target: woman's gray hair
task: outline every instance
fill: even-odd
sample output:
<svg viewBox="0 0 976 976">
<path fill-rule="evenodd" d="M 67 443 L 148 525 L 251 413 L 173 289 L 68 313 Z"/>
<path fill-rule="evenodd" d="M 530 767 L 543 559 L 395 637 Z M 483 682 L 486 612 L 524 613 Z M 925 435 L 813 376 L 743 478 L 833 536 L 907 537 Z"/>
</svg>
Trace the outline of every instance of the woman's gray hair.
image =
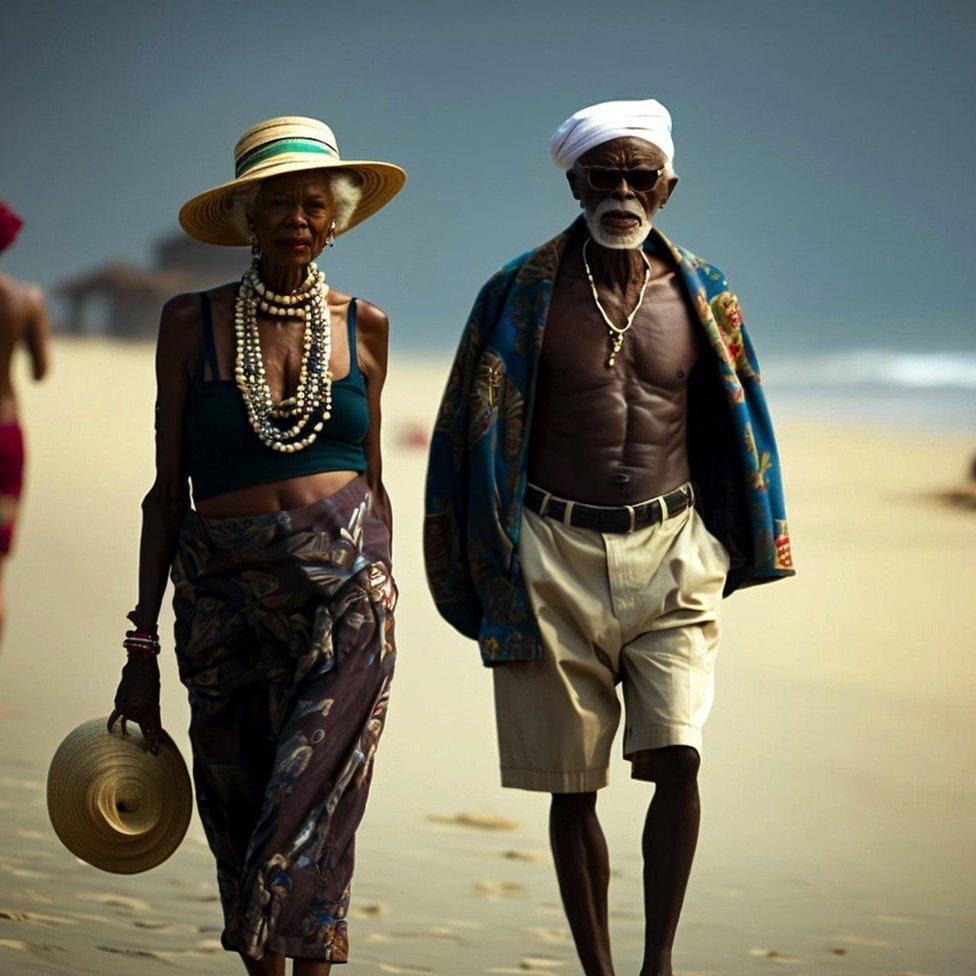
<svg viewBox="0 0 976 976">
<path fill-rule="evenodd" d="M 361 179 L 355 172 L 336 168 L 320 170 L 327 178 L 334 209 L 334 219 L 337 232 L 341 232 L 347 227 L 355 212 L 362 194 Z M 233 209 L 233 220 L 244 237 L 248 236 L 248 217 L 252 210 L 262 182 L 256 182 L 234 194 L 231 205 Z"/>
<path fill-rule="evenodd" d="M 358 175 L 350 171 L 340 170 L 330 170 L 330 188 L 335 209 L 334 218 L 337 232 L 344 230 L 352 218 L 360 200 L 362 193 L 361 179 Z"/>
</svg>

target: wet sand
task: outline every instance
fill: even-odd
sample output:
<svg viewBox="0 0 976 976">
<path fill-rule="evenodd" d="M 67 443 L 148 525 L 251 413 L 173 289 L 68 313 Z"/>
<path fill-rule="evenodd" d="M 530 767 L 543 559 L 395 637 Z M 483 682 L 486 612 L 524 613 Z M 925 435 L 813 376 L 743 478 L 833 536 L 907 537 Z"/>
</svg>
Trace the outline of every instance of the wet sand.
<svg viewBox="0 0 976 976">
<path fill-rule="evenodd" d="M 760 973 L 967 976 L 976 971 L 974 709 L 976 523 L 971 508 L 952 502 L 976 443 L 972 434 L 791 421 L 779 427 L 798 577 L 738 593 L 726 601 L 715 708 L 706 730 L 702 779 L 703 831 L 675 954 L 679 973 L 731 976 Z M 142 877 L 110 877 L 78 861 L 61 848 L 47 821 L 44 798 L 47 761 L 66 732 L 82 721 L 109 711 L 122 657 L 123 615 L 134 603 L 140 500 L 152 477 L 152 355 L 148 348 L 61 340 L 51 382 L 24 391 L 30 474 L 14 559 L 7 569 L 8 623 L 0 663 L 0 974 L 233 974 L 243 967 L 217 946 L 220 921 L 211 859 L 197 818 L 173 859 Z M 348 973 L 578 973 L 547 851 L 545 796 L 499 789 L 489 679 L 473 646 L 440 622 L 427 595 L 419 553 L 424 452 L 398 445 L 397 431 L 433 418 L 447 364 L 397 359 L 385 402 L 386 479 L 396 508 L 395 562 L 400 589 L 397 678 L 365 823 L 359 835 Z M 650 787 L 631 782 L 618 755 L 599 807 L 613 855 L 612 924 L 617 973 L 638 972 L 642 934 L 639 835 Z M 174 670 L 168 595 L 162 619 L 164 722 L 188 758 L 186 697 Z"/>
</svg>

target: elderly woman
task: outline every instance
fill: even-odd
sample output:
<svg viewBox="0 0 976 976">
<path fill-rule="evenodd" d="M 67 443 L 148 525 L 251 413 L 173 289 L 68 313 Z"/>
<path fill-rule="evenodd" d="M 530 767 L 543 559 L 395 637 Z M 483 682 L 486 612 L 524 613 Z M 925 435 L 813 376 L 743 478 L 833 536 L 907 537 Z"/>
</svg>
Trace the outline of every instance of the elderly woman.
<svg viewBox="0 0 976 976">
<path fill-rule="evenodd" d="M 190 200 L 179 213 L 184 230 L 209 244 L 252 244 L 253 261 L 238 282 L 171 299 L 163 309 L 157 348 L 156 479 L 143 502 L 138 601 L 124 645 L 129 653 L 109 723 L 136 721 L 154 752 L 160 739 L 157 617 L 169 572 L 174 583 L 175 641 L 180 676 L 189 693 L 194 780 L 198 807 L 213 854 L 224 915 L 223 946 L 240 954 L 249 974 L 282 974 L 289 956 L 296 976 L 329 973 L 330 963 L 347 960 L 346 924 L 356 828 L 363 814 L 377 742 L 383 727 L 394 663 L 390 504 L 381 481 L 380 400 L 387 364 L 388 319 L 378 307 L 331 289 L 314 262 L 324 247 L 387 203 L 403 185 L 405 173 L 389 163 L 341 160 L 332 130 L 316 120 L 289 117 L 269 120 L 248 130 L 235 147 L 236 179 Z"/>
</svg>

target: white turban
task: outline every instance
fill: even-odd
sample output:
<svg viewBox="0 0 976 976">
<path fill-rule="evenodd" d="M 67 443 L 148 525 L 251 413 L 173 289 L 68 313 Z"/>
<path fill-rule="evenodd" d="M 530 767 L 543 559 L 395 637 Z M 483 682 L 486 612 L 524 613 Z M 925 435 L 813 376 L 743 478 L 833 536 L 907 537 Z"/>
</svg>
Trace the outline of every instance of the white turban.
<svg viewBox="0 0 976 976">
<path fill-rule="evenodd" d="M 623 100 L 600 103 L 578 111 L 561 124 L 550 140 L 550 152 L 555 165 L 567 172 L 583 154 L 593 147 L 613 139 L 623 137 L 635 137 L 656 145 L 665 155 L 668 166 L 673 162 L 674 148 L 671 132 L 671 117 L 667 109 L 655 99 L 640 100 Z"/>
</svg>

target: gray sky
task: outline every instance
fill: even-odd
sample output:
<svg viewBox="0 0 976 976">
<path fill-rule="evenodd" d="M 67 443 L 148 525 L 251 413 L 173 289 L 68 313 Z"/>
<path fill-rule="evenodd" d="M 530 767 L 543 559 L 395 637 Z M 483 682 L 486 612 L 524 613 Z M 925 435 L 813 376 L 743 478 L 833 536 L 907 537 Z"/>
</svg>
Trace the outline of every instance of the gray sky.
<svg viewBox="0 0 976 976">
<path fill-rule="evenodd" d="M 28 222 L 2 267 L 47 285 L 112 258 L 146 262 L 150 240 L 174 228 L 177 209 L 190 195 L 232 177 L 232 146 L 245 127 L 272 114 L 310 114 L 332 124 L 346 157 L 389 159 L 408 169 L 408 186 L 389 207 L 341 240 L 322 262 L 336 288 L 369 298 L 388 309 L 398 343 L 437 349 L 452 348 L 478 285 L 506 260 L 551 236 L 576 216 L 576 205 L 546 153 L 550 133 L 572 110 L 608 98 L 657 96 L 673 113 L 679 188 L 659 224 L 671 237 L 725 269 L 740 297 L 761 352 L 861 347 L 938 351 L 976 349 L 968 281 L 976 257 L 970 212 L 976 165 L 973 109 L 976 8 L 972 3 L 847 2 L 594 2 L 392 3 L 62 2 L 6 0 L 0 32 L 0 193 Z"/>
</svg>

